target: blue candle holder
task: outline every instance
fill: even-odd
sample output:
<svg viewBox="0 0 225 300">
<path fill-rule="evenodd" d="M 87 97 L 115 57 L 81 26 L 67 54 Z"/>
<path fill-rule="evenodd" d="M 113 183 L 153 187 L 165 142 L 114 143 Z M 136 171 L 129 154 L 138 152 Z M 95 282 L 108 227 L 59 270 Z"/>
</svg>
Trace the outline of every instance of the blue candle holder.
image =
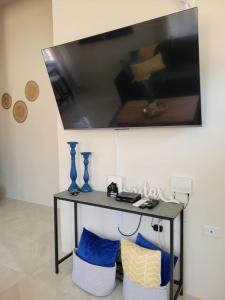
<svg viewBox="0 0 225 300">
<path fill-rule="evenodd" d="M 83 178 L 84 180 L 84 184 L 81 189 L 82 192 L 92 192 L 92 189 L 88 182 L 89 180 L 88 166 L 89 162 L 89 157 L 91 154 L 91 152 L 81 152 L 82 155 L 84 159 L 84 174 Z"/>
<path fill-rule="evenodd" d="M 80 190 L 80 188 L 76 182 L 77 176 L 76 166 L 75 157 L 76 153 L 75 148 L 76 150 L 76 144 L 77 146 L 78 142 L 68 142 L 68 145 L 69 143 L 71 149 L 70 153 L 71 157 L 71 166 L 70 177 L 72 182 L 68 189 L 69 192 L 73 192 L 79 190 Z"/>
</svg>

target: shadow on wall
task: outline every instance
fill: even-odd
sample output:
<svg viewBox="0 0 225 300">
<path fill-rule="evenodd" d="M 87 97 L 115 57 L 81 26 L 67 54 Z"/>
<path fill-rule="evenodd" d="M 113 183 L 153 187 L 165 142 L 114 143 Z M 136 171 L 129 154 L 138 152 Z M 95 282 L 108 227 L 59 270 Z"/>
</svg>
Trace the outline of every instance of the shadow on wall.
<svg viewBox="0 0 225 300">
<path fill-rule="evenodd" d="M 13 157 L 12 153 L 13 149 L 12 138 L 12 128 L 10 120 L 11 115 L 12 107 L 8 111 L 2 108 L 0 104 L 0 124 L 1 122 L 0 131 L 1 142 L 0 145 L 0 167 L 1 165 L 0 174 L 1 178 L 0 187 L 0 200 L 6 197 L 6 187 L 7 187 L 6 183 L 8 180 L 8 172 L 13 166 Z M 6 43 L 6 36 L 4 18 L 4 10 L 8 4 L 14 1 L 9 1 L 5 2 L 0 0 L 0 45 L 1 43 L 0 52 L 0 100 L 3 93 L 8 92 L 11 94 L 11 89 L 9 89 L 9 83 L 7 66 Z"/>
<path fill-rule="evenodd" d="M 5 198 L 6 196 L 6 190 L 4 186 L 0 185 L 0 200 Z"/>
<path fill-rule="evenodd" d="M 6 89 L 5 85 L 6 85 L 6 71 L 5 58 L 6 60 L 5 53 L 5 49 L 4 45 L 5 41 L 4 32 L 4 22 L 3 20 L 4 16 L 3 12 L 4 6 L 4 0 L 2 3 L 0 0 L 0 39 L 1 47 L 0 52 L 1 56 L 0 58 L 1 74 L 1 78 L 0 87 L 1 93 Z"/>
<path fill-rule="evenodd" d="M 4 61 L 5 55 L 4 51 L 4 47 L 1 47 L 0 52 L 1 56 L 0 60 L 1 72 L 1 77 L 0 90 L 0 94 L 2 94 L 5 90 L 6 73 Z M 4 32 L 2 16 L 3 16 L 1 10 L 0 13 L 0 33 L 1 45 L 3 45 L 4 41 Z M 2 185 L 0 185 L 0 200 L 4 198 L 5 198 L 6 194 L 6 190 L 4 186 Z M 4 2 L 2 1 L 1 5 L 0 3 L 0 8 L 2 7 Z M 2 134 L 1 130 L 0 133 L 1 134 Z M 0 149 L 1 151 L 1 147 Z"/>
</svg>

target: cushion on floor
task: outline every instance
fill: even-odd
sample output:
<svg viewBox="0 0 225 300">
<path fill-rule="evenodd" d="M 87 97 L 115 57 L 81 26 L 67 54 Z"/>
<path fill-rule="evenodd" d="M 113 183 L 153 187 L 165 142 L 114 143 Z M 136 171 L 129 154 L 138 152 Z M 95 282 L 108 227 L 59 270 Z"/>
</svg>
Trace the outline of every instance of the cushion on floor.
<svg viewBox="0 0 225 300">
<path fill-rule="evenodd" d="M 115 241 L 99 237 L 99 236 L 84 228 L 81 237 L 77 251 L 77 255 L 82 259 L 89 263 L 99 266 L 107 267 L 111 267 L 115 266 L 115 265 L 120 244 L 119 240 L 115 240 Z"/>
<path fill-rule="evenodd" d="M 136 240 L 136 244 L 142 247 L 152 250 L 157 250 L 161 251 L 161 259 L 162 257 L 161 266 L 161 286 L 164 286 L 168 284 L 170 280 L 170 253 L 162 249 L 153 243 L 147 240 L 139 233 Z M 174 256 L 174 266 L 176 265 L 178 258 L 177 256 Z"/>
<path fill-rule="evenodd" d="M 152 250 L 146 249 L 126 240 L 121 240 L 121 252 L 122 262 L 124 273 L 130 280 L 135 282 L 147 288 L 159 288 L 161 281 L 161 252 L 157 250 Z"/>
</svg>

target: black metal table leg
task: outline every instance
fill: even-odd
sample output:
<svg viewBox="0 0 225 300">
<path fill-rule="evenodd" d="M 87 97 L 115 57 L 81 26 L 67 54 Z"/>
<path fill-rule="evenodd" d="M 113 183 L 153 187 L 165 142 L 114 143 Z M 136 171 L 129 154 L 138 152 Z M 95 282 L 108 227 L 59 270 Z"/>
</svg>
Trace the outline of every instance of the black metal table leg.
<svg viewBox="0 0 225 300">
<path fill-rule="evenodd" d="M 79 247 L 78 246 L 78 224 L 77 209 L 77 204 L 78 203 L 74 202 L 74 232 L 75 244 L 75 248 Z"/>
<path fill-rule="evenodd" d="M 180 293 L 180 295 L 183 295 L 183 253 L 184 249 L 183 244 L 183 236 L 184 228 L 183 219 L 183 215 L 184 211 L 182 209 L 180 216 L 180 284 L 182 287 Z"/>
<path fill-rule="evenodd" d="M 169 299 L 172 300 L 173 300 L 173 291 L 174 275 L 174 220 L 170 220 L 170 294 Z"/>
<path fill-rule="evenodd" d="M 58 256 L 58 218 L 57 203 L 57 199 L 58 198 L 54 197 L 54 235 L 55 251 L 55 272 L 56 274 L 59 273 Z"/>
</svg>

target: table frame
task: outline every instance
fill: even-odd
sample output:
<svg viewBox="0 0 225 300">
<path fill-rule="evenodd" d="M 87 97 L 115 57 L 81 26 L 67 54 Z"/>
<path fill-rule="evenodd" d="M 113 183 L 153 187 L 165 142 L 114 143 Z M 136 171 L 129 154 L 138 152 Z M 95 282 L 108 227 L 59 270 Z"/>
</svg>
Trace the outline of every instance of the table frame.
<svg viewBox="0 0 225 300">
<path fill-rule="evenodd" d="M 174 280 L 174 222 L 175 218 L 170 218 L 154 214 L 154 209 L 146 213 L 145 210 L 139 210 L 135 211 L 133 210 L 129 210 L 129 204 L 127 204 L 127 208 L 123 209 L 115 207 L 111 207 L 103 203 L 102 205 L 94 203 L 80 201 L 78 197 L 74 196 L 72 200 L 71 195 L 67 198 L 60 196 L 60 194 L 56 194 L 54 197 L 54 235 L 55 257 L 55 273 L 58 274 L 59 272 L 59 265 L 71 256 L 72 256 L 73 252 L 68 253 L 68 254 L 61 258 L 59 258 L 58 247 L 58 201 L 66 201 L 74 203 L 74 229 L 75 247 L 78 248 L 78 211 L 77 213 L 78 204 L 83 205 L 88 205 L 93 206 L 100 207 L 112 210 L 124 211 L 128 213 L 163 219 L 169 221 L 170 227 L 170 282 L 174 282 L 178 286 L 174 294 L 173 284 L 170 284 L 169 300 L 176 300 L 179 295 L 183 295 L 183 258 L 184 246 L 183 248 L 184 241 L 183 237 L 184 233 L 184 211 L 183 207 L 180 211 L 180 280 Z"/>
</svg>

